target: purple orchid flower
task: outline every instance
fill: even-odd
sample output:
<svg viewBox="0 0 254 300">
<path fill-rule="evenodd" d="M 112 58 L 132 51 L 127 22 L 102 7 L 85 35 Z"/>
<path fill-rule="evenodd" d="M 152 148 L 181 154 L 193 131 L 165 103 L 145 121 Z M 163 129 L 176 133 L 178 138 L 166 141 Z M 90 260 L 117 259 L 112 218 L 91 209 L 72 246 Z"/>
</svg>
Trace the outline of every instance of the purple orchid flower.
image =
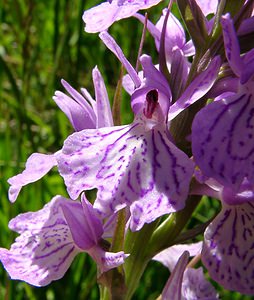
<svg viewBox="0 0 254 300">
<path fill-rule="evenodd" d="M 92 76 L 95 90 L 95 94 L 96 102 L 85 88 L 81 89 L 82 94 L 79 93 L 69 85 L 66 81 L 62 80 L 62 83 L 66 90 L 70 95 L 70 97 L 57 90 L 53 99 L 59 107 L 66 115 L 75 130 L 78 131 L 88 128 L 97 128 L 113 126 L 113 120 L 108 97 L 104 81 L 97 67 L 95 67 L 92 72 Z M 38 180 L 48 173 L 50 169 L 57 165 L 57 162 L 54 154 L 49 155 L 37 153 L 33 153 L 27 160 L 25 169 L 22 173 L 12 177 L 7 181 L 11 186 L 9 190 L 9 198 L 12 203 L 17 199 L 19 193 L 23 186 Z"/>
<path fill-rule="evenodd" d="M 176 211 L 184 207 L 189 188 L 189 184 L 193 171 L 193 162 L 172 143 L 167 127 L 167 120 L 176 115 L 205 94 L 215 80 L 219 67 L 219 60 L 217 59 L 211 65 L 186 92 L 183 98 L 169 108 L 171 99 L 171 92 L 166 80 L 160 71 L 155 68 L 149 56 L 143 55 L 140 59 L 143 69 L 144 78 L 141 80 L 131 65 L 124 56 L 120 48 L 108 33 L 104 32 L 99 35 L 106 45 L 118 58 L 126 68 L 136 87 L 131 98 L 131 103 L 135 116 L 134 122 L 130 125 L 87 130 L 75 133 L 66 140 L 62 150 L 56 154 L 60 173 L 64 180 L 71 198 L 76 199 L 82 191 L 97 188 L 98 192 L 94 207 L 105 216 L 109 215 L 127 206 L 131 213 L 130 226 L 131 230 L 139 230 L 145 223 L 149 223 L 162 215 Z M 172 115 L 167 113 L 172 110 Z"/>
<path fill-rule="evenodd" d="M 202 267 L 195 269 L 191 267 L 187 267 L 189 256 L 195 256 L 199 254 L 202 246 L 202 242 L 198 242 L 198 243 L 182 245 L 176 245 L 164 250 L 155 256 L 153 259 L 158 261 L 170 269 L 171 274 L 163 290 L 162 295 L 162 300 L 172 299 L 173 300 L 186 300 L 184 299 L 193 300 L 199 299 L 206 300 L 214 300 L 219 299 L 213 286 L 206 280 L 203 272 Z"/>
<path fill-rule="evenodd" d="M 122 252 L 113 253 L 105 251 L 100 245 L 104 229 L 101 220 L 92 206 L 82 194 L 82 201 L 72 201 L 59 196 L 55 197 L 39 211 L 21 214 L 10 221 L 9 228 L 21 234 L 16 239 L 9 250 L 0 247 L 0 259 L 11 278 L 25 281 L 31 285 L 40 286 L 44 286 L 55 280 L 62 278 L 76 255 L 82 252 L 88 253 L 96 262 L 101 273 L 109 270 L 123 264 L 127 255 Z"/>
<path fill-rule="evenodd" d="M 101 32 L 108 29 L 114 22 L 134 15 L 138 10 L 147 9 L 158 4 L 162 0 L 114 0 L 110 1 L 104 2 L 84 12 L 83 16 L 83 20 L 86 24 L 85 31 L 91 33 Z"/>
<path fill-rule="evenodd" d="M 204 247 L 202 253 L 202 259 L 212 278 L 218 282 L 227 289 L 238 291 L 245 294 L 254 294 L 253 275 L 253 259 L 254 255 L 253 238 L 254 194 L 253 190 L 254 176 L 253 168 L 254 160 L 253 143 L 252 139 L 253 135 L 254 95 L 253 90 L 254 52 L 250 51 L 241 57 L 237 37 L 229 14 L 222 17 L 222 24 L 226 54 L 228 62 L 233 72 L 238 78 L 238 90 L 232 95 L 221 98 L 208 105 L 197 114 L 194 120 L 192 130 L 192 141 L 194 158 L 207 181 L 209 188 L 204 185 L 199 186 L 194 193 L 210 195 L 221 200 L 222 204 L 222 210 L 206 229 Z"/>
<path fill-rule="evenodd" d="M 202 252 L 202 261 L 208 270 L 211 277 L 225 288 L 231 290 L 237 291 L 244 294 L 254 295 L 253 272 L 253 265 L 252 263 L 254 255 L 253 238 L 254 218 L 254 193 L 252 185 L 245 179 L 237 192 L 227 186 L 223 186 L 211 177 L 203 184 L 196 183 L 190 193 L 210 196 L 221 200 L 222 208 L 220 212 L 209 225 L 206 230 L 204 236 L 204 242 Z"/>
<path fill-rule="evenodd" d="M 253 49 L 241 58 L 237 37 L 231 20 L 228 14 L 222 18 L 222 24 L 226 54 L 230 67 L 238 78 L 238 89 L 236 93 L 232 95 L 219 100 L 215 101 L 199 111 L 194 120 L 192 128 L 192 141 L 194 158 L 197 164 L 205 176 L 214 178 L 224 186 L 227 186 L 237 191 L 246 177 L 251 184 L 254 184 L 254 176 L 253 167 L 254 163 L 253 138 L 254 92 L 253 87 L 254 63 L 254 54 Z"/>
<path fill-rule="evenodd" d="M 195 53 L 195 49 L 193 44 L 191 40 L 186 42 L 185 32 L 183 27 L 179 20 L 170 12 L 168 18 L 166 26 L 165 39 L 165 50 L 167 62 L 171 65 L 173 53 L 176 49 L 180 50 L 183 56 L 193 56 Z M 160 48 L 160 43 L 162 32 L 163 25 L 165 21 L 166 14 L 168 13 L 168 8 L 164 8 L 161 16 L 157 23 L 154 25 L 151 21 L 147 20 L 147 28 L 148 30 L 154 38 L 156 47 L 159 52 Z M 145 23 L 145 17 L 142 15 L 137 13 L 135 16 L 138 19 L 143 23 Z M 186 62 L 187 64 L 187 59 Z"/>
<path fill-rule="evenodd" d="M 60 173 L 64 179 L 71 198 L 76 199 L 83 190 L 97 188 L 98 192 L 94 207 L 100 211 L 103 215 L 107 216 L 126 206 L 130 207 L 131 216 L 130 225 L 131 230 L 139 230 L 144 224 L 152 221 L 164 214 L 179 210 L 184 207 L 189 188 L 189 184 L 193 171 L 193 162 L 170 141 L 167 126 L 167 115 L 171 97 L 171 93 L 165 78 L 153 65 L 150 57 L 144 55 L 141 59 L 145 78 L 141 81 L 133 68 L 125 58 L 120 48 L 106 32 L 99 35 L 103 40 L 124 64 L 133 80 L 138 87 L 133 94 L 131 104 L 136 117 L 131 125 L 104 128 L 92 130 L 84 130 L 70 136 L 65 142 L 62 151 L 56 154 Z"/>
</svg>

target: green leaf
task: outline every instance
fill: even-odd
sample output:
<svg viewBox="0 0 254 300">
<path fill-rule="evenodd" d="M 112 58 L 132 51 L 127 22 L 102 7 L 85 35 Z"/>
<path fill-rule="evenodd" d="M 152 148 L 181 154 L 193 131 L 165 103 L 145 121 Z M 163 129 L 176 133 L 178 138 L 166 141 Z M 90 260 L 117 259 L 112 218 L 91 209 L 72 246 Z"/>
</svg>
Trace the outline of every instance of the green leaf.
<svg viewBox="0 0 254 300">
<path fill-rule="evenodd" d="M 206 20 L 201 10 L 195 1 L 189 0 L 178 0 L 177 3 L 183 19 L 187 28 L 188 31 L 193 41 L 194 45 L 196 49 L 196 53 L 200 52 L 204 47 L 208 38 L 208 34 L 206 28 Z"/>
</svg>

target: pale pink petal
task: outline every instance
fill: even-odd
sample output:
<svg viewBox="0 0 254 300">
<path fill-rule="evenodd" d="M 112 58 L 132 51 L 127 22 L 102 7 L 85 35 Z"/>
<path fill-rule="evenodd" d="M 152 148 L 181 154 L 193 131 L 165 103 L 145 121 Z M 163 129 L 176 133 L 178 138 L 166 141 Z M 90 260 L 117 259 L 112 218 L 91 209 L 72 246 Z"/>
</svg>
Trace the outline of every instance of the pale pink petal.
<svg viewBox="0 0 254 300">
<path fill-rule="evenodd" d="M 26 163 L 25 170 L 21 173 L 8 179 L 8 183 L 12 186 L 9 189 L 9 201 L 14 202 L 18 196 L 19 193 L 22 187 L 28 184 L 36 181 L 43 177 L 44 175 L 48 173 L 50 169 L 54 167 L 57 163 L 54 154 L 50 155 L 43 154 L 37 153 L 33 153 L 28 159 Z"/>
<path fill-rule="evenodd" d="M 97 113 L 97 117 L 96 128 L 106 127 L 113 126 L 113 120 L 110 105 L 106 88 L 104 81 L 100 72 L 97 67 L 95 67 L 92 72 L 93 80 L 95 91 L 96 107 Z"/>
<path fill-rule="evenodd" d="M 95 121 L 90 118 L 89 114 L 87 114 L 86 110 L 71 98 L 60 91 L 56 91 L 54 97 L 53 95 L 53 99 L 61 110 L 63 111 L 68 118 L 73 127 L 77 132 L 86 128 L 96 128 Z"/>
<path fill-rule="evenodd" d="M 162 294 L 162 300 L 181 300 L 181 291 L 183 276 L 186 267 L 188 262 L 189 256 L 188 252 L 186 250 L 180 257 L 176 266 L 171 274 L 171 275 L 164 288 Z"/>
<path fill-rule="evenodd" d="M 212 13 L 215 14 L 217 9 L 218 3 L 220 1 L 216 0 L 195 0 L 198 5 L 202 11 L 205 16 L 206 16 Z"/>
<path fill-rule="evenodd" d="M 94 207 L 104 214 L 110 214 L 124 207 L 133 205 L 131 228 L 137 230 L 146 222 L 151 222 L 160 215 L 175 211 L 184 207 L 189 188 L 189 184 L 193 171 L 193 163 L 188 157 L 169 141 L 166 128 L 158 125 L 151 129 L 146 127 L 146 121 L 139 118 L 131 125 L 108 128 L 103 128 L 96 130 L 87 130 L 71 135 L 65 142 L 63 149 L 57 155 L 60 173 L 63 177 L 71 198 L 76 199 L 82 191 L 94 188 L 98 189 L 97 197 Z"/>
<path fill-rule="evenodd" d="M 143 9 L 147 9 L 153 6 L 158 4 L 161 0 L 131 0 L 133 1 L 125 0 L 114 0 L 109 2 L 104 2 L 84 12 L 83 16 L 83 20 L 86 24 L 85 31 L 91 33 L 100 32 L 106 30 L 116 21 L 132 16 L 139 10 Z"/>
<path fill-rule="evenodd" d="M 172 272 L 176 265 L 178 260 L 184 251 L 188 251 L 190 256 L 195 256 L 201 252 L 202 244 L 202 242 L 196 242 L 198 243 L 186 244 L 181 244 L 172 246 L 162 251 L 152 258 L 152 259 L 160 262 Z"/>
<path fill-rule="evenodd" d="M 37 286 L 44 286 L 55 280 L 57 280 L 64 276 L 76 254 L 81 251 L 75 246 L 68 226 L 64 218 L 60 205 L 63 202 L 68 200 L 57 195 L 51 202 L 44 206 L 44 208 L 36 212 L 30 212 L 19 215 L 10 221 L 9 227 L 21 234 L 16 239 L 9 250 L 0 248 L 0 259 L 11 278 L 25 281 L 30 284 Z"/>
<path fill-rule="evenodd" d="M 245 177 L 249 180 L 251 184 L 254 184 L 254 171 L 253 167 L 254 163 L 253 129 L 254 99 L 250 94 L 237 94 L 225 99 L 211 103 L 198 112 L 193 122 L 192 131 L 192 148 L 195 161 L 202 171 L 205 176 L 214 178 L 224 186 L 237 190 Z"/>
<path fill-rule="evenodd" d="M 208 270 L 211 277 L 226 289 L 241 292 L 239 293 L 254 295 L 254 271 L 253 267 L 254 263 L 254 207 L 253 202 L 248 202 L 241 205 L 237 205 L 233 206 L 223 205 L 222 210 L 216 218 L 212 222 L 205 231 L 204 242 L 202 253 L 202 261 Z"/>
<path fill-rule="evenodd" d="M 139 78 L 137 73 L 135 70 L 126 58 L 123 53 L 121 49 L 117 44 L 111 35 L 108 34 L 110 33 L 105 32 L 101 32 L 99 35 L 99 36 L 105 45 L 112 51 L 122 64 L 125 68 L 129 74 L 134 83 L 135 87 L 139 87 L 141 83 L 140 78 Z"/>
<path fill-rule="evenodd" d="M 88 128 L 96 128 L 96 116 L 94 111 L 90 104 L 89 105 L 90 100 L 84 97 L 73 88 L 64 80 L 62 78 L 61 82 L 64 87 L 71 97 L 70 97 L 59 91 L 56 91 L 53 99 L 62 111 L 65 113 L 72 125 L 75 130 L 78 131 Z"/>
</svg>

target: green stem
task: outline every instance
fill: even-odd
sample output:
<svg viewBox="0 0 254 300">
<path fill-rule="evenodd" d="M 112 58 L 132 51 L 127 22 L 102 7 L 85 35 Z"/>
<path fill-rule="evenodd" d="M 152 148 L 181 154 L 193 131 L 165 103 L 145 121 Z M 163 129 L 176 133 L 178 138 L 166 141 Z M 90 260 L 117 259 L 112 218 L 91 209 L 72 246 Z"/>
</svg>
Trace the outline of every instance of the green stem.
<svg viewBox="0 0 254 300">
<path fill-rule="evenodd" d="M 103 300 L 111 300 L 110 292 L 108 288 L 105 286 L 100 286 L 100 299 Z"/>
<path fill-rule="evenodd" d="M 159 219 L 149 224 L 145 224 L 140 231 L 134 232 L 128 231 L 126 236 L 125 247 L 125 253 L 130 253 L 130 255 L 124 264 L 125 272 L 126 277 L 125 277 L 127 289 L 127 294 L 126 292 L 125 300 L 129 300 L 132 296 L 139 284 L 140 279 L 146 267 L 149 260 L 147 253 L 147 244 L 159 221 Z"/>
</svg>

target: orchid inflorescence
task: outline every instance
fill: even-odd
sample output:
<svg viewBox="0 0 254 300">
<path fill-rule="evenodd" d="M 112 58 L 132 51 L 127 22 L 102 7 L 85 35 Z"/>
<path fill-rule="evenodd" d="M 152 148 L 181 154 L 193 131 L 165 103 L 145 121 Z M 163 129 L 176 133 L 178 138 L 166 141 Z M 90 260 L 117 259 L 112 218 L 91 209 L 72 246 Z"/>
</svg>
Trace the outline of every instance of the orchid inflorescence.
<svg viewBox="0 0 254 300">
<path fill-rule="evenodd" d="M 9 228 L 20 234 L 9 250 L 0 248 L 0 260 L 12 279 L 19 279 L 36 286 L 44 286 L 64 276 L 75 256 L 81 252 L 87 252 L 97 264 L 99 281 L 102 286 L 101 299 L 131 299 L 148 262 L 153 259 L 168 267 L 171 274 L 161 294 L 161 299 L 219 299 L 219 295 L 204 274 L 205 268 L 211 278 L 224 288 L 249 295 L 254 295 L 254 72 L 254 54 L 252 42 L 245 38 L 254 33 L 253 0 L 242 1 L 224 0 L 219 1 L 183 0 L 171 1 L 155 25 L 146 16 L 137 12 L 157 5 L 161 0 L 111 0 L 94 7 L 84 12 L 85 31 L 98 34 L 104 44 L 115 55 L 127 72 L 120 82 L 129 95 L 134 118 L 131 124 L 119 125 L 112 114 L 109 99 L 102 75 L 96 66 L 92 72 L 95 100 L 85 88 L 79 93 L 62 79 L 62 84 L 70 96 L 56 90 L 53 100 L 67 116 L 75 131 L 65 141 L 62 149 L 53 154 L 34 153 L 29 157 L 24 172 L 9 179 L 9 200 L 14 202 L 23 186 L 38 180 L 56 166 L 66 186 L 70 199 L 57 195 L 39 211 L 20 214 L 9 222 Z M 138 62 L 142 70 L 132 66 L 115 40 L 107 31 L 114 22 L 133 16 L 152 35 L 158 54 L 158 64 L 154 65 L 151 56 L 145 54 L 139 55 Z M 204 200 L 203 195 L 221 200 L 221 211 L 210 220 L 194 228 L 185 228 L 198 204 Z M 88 200 L 85 192 L 97 189 L 96 200 L 92 203 Z M 180 21 L 172 14 L 172 6 L 177 7 L 182 16 Z M 191 243 L 195 237 L 203 235 L 199 243 Z M 191 38 L 186 40 L 185 29 Z M 190 255 L 196 257 L 189 262 Z"/>
</svg>

